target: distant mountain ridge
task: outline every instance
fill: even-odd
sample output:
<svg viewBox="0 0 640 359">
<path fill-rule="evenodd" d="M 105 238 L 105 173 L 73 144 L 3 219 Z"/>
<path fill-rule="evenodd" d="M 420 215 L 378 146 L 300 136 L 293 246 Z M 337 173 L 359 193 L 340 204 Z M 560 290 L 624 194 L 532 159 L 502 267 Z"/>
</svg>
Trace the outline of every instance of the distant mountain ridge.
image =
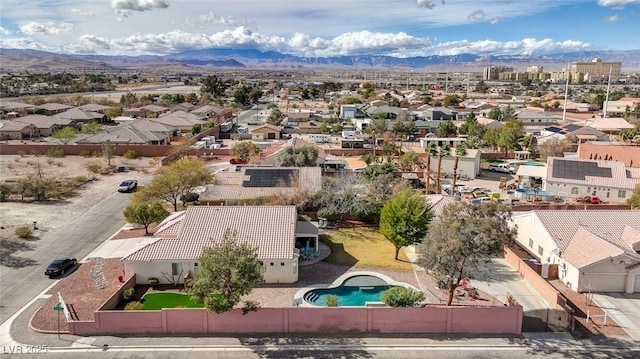
<svg viewBox="0 0 640 359">
<path fill-rule="evenodd" d="M 159 66 L 222 68 L 302 68 L 325 67 L 364 68 L 394 68 L 421 69 L 427 67 L 438 69 L 450 68 L 454 72 L 456 68 L 468 71 L 477 71 L 487 66 L 502 65 L 514 67 L 514 71 L 525 71 L 527 66 L 537 65 L 544 66 L 545 71 L 558 71 L 566 67 L 569 62 L 578 61 L 590 61 L 597 56 L 605 61 L 622 61 L 624 71 L 640 70 L 640 50 L 610 51 L 589 51 L 543 55 L 493 55 L 465 54 L 445 56 L 435 55 L 403 58 L 381 55 L 361 55 L 326 57 L 302 57 L 271 51 L 262 51 L 254 49 L 212 49 L 190 50 L 162 56 L 156 55 L 127 56 L 121 55 L 67 55 L 34 50 L 10 49 L 1 48 L 0 53 L 0 68 L 5 69 L 41 70 L 90 69 L 129 68 Z"/>
</svg>

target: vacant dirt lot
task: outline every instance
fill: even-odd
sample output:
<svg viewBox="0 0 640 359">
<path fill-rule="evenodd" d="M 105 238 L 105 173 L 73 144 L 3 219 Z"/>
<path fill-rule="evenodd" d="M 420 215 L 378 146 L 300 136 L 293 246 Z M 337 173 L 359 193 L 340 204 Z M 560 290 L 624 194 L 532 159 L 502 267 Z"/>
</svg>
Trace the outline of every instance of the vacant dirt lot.
<svg viewBox="0 0 640 359">
<path fill-rule="evenodd" d="M 9 239 L 14 237 L 15 227 L 22 225 L 32 225 L 32 221 L 37 221 L 38 228 L 49 231 L 54 230 L 64 223 L 70 214 L 79 213 L 91 207 L 116 190 L 117 185 L 122 181 L 129 178 L 137 179 L 155 170 L 156 166 L 152 164 L 150 159 L 127 160 L 121 157 L 115 157 L 110 161 L 117 166 L 125 166 L 134 170 L 104 175 L 93 173 L 86 167 L 91 164 L 105 166 L 107 161 L 103 158 L 87 158 L 75 156 L 67 156 L 60 158 L 51 158 L 43 156 L 23 155 L 1 155 L 0 160 L 0 182 L 11 181 L 30 173 L 41 173 L 48 176 L 65 177 L 86 176 L 90 181 L 78 188 L 75 196 L 67 199 L 38 202 L 27 201 L 23 202 L 15 197 L 10 201 L 0 203 L 0 238 Z"/>
</svg>

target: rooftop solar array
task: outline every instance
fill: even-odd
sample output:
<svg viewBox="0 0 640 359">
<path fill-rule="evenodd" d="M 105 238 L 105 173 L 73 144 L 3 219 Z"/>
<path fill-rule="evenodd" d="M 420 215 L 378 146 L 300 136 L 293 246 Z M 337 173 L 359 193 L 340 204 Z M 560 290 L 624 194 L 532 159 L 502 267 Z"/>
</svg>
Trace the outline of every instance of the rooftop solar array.
<svg viewBox="0 0 640 359">
<path fill-rule="evenodd" d="M 612 178 L 612 173 L 611 168 L 603 167 L 599 167 L 597 162 L 577 161 L 554 159 L 552 174 L 554 178 L 558 178 L 580 180 L 585 180 L 585 176 Z"/>
<path fill-rule="evenodd" d="M 245 170 L 245 175 L 249 177 L 249 179 L 242 182 L 243 187 L 298 187 L 298 169 L 280 168 L 249 168 Z"/>
<path fill-rule="evenodd" d="M 567 130 L 567 131 L 572 132 L 574 131 L 582 128 L 583 127 L 578 125 L 572 124 L 570 124 L 563 127 Z"/>
<path fill-rule="evenodd" d="M 563 130 L 557 127 L 553 126 L 550 126 L 544 129 L 547 131 L 557 133 L 562 132 Z"/>
</svg>

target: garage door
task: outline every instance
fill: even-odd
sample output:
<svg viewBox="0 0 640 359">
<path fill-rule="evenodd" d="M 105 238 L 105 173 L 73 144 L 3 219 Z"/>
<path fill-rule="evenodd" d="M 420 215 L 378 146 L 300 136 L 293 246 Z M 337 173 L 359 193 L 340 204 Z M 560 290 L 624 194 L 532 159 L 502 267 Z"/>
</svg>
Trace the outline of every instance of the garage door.
<svg viewBox="0 0 640 359">
<path fill-rule="evenodd" d="M 584 275 L 584 281 L 582 287 L 583 291 L 587 291 L 590 289 L 596 292 L 624 292 L 625 288 L 625 275 L 596 275 L 593 274 L 589 275 Z"/>
<path fill-rule="evenodd" d="M 636 274 L 635 277 L 633 292 L 636 293 L 640 293 L 640 273 L 638 274 Z"/>
</svg>

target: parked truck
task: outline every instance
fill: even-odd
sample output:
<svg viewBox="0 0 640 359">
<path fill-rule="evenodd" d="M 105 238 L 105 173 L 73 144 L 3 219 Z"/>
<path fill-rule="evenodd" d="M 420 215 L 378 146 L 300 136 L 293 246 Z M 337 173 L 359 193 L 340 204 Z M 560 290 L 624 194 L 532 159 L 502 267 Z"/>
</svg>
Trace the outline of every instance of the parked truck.
<svg viewBox="0 0 640 359">
<path fill-rule="evenodd" d="M 494 164 L 493 163 L 489 165 L 488 170 L 492 172 L 497 172 L 515 174 L 516 170 L 516 168 L 515 167 L 511 165 L 506 163 Z"/>
</svg>

